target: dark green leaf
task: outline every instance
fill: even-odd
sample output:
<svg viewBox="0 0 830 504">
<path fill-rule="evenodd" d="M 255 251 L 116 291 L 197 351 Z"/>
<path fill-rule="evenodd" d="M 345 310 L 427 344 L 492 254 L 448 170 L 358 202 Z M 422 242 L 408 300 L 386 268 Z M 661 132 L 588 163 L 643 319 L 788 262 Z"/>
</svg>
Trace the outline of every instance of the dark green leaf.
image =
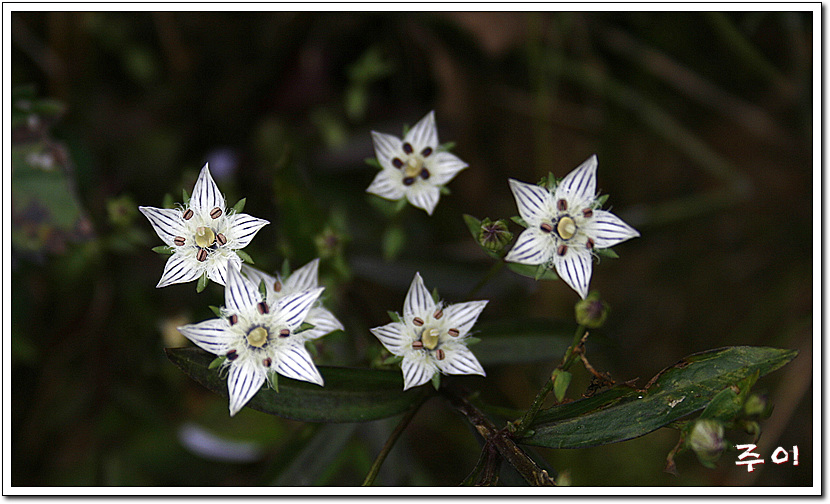
<svg viewBox="0 0 830 504">
<path fill-rule="evenodd" d="M 623 441 L 644 435 L 679 419 L 703 409 L 723 390 L 756 373 L 764 375 L 780 368 L 795 357 L 797 351 L 762 347 L 728 347 L 694 354 L 665 369 L 652 379 L 643 391 L 620 386 L 586 399 L 551 408 L 540 413 L 531 426 L 534 432 L 522 439 L 521 443 L 552 448 L 581 448 Z"/>
<path fill-rule="evenodd" d="M 387 312 L 389 316 L 392 320 L 393 322 L 397 322 L 400 323 L 401 321 L 399 314 L 396 312 L 391 311 L 387 311 Z"/>
<path fill-rule="evenodd" d="M 202 292 L 206 287 L 208 283 L 209 279 L 208 278 L 207 273 L 203 273 L 198 279 L 196 289 L 198 293 Z"/>
<path fill-rule="evenodd" d="M 209 363 L 208 369 L 212 370 L 217 368 L 222 365 L 222 363 L 226 360 L 226 356 L 218 356 Z"/>
<path fill-rule="evenodd" d="M 220 308 L 216 306 L 212 305 L 209 306 L 209 307 L 217 317 L 221 318 L 222 316 L 222 314 Z"/>
<path fill-rule="evenodd" d="M 404 412 L 432 390 L 427 387 L 417 387 L 404 392 L 402 375 L 400 371 L 319 366 L 319 369 L 325 381 L 324 388 L 314 384 L 281 377 L 279 393 L 264 387 L 250 401 L 247 406 L 262 412 L 300 421 L 317 422 L 362 422 L 384 418 Z M 214 371 L 207 368 L 213 359 L 212 355 L 196 347 L 165 349 L 169 359 L 192 378 L 207 388 L 227 398 L 228 394 L 226 382 Z"/>
<path fill-rule="evenodd" d="M 242 250 L 235 250 L 236 254 L 245 262 L 249 264 L 254 264 L 254 262 L 250 255 Z"/>
<path fill-rule="evenodd" d="M 383 360 L 382 364 L 385 365 L 389 365 L 396 364 L 402 361 L 404 357 L 400 356 L 394 355 Z"/>
<path fill-rule="evenodd" d="M 377 159 L 373 157 L 374 158 L 367 158 L 363 161 L 368 165 L 378 169 L 383 169 L 382 165 L 380 163 Z"/>
<path fill-rule="evenodd" d="M 516 223 L 523 227 L 527 228 L 528 224 L 524 221 L 524 219 L 519 216 L 513 216 L 512 215 L 511 220 Z"/>
<path fill-rule="evenodd" d="M 232 207 L 234 211 L 234 213 L 242 213 L 246 202 L 246 198 L 242 198 Z"/>
<path fill-rule="evenodd" d="M 610 248 L 598 248 L 593 251 L 599 256 L 608 258 L 613 259 L 619 258 L 618 254 L 614 250 Z"/>
<path fill-rule="evenodd" d="M 482 221 L 472 216 L 467 214 L 463 214 L 462 216 L 467 227 L 476 242 L 478 242 L 479 236 L 481 229 L 481 223 Z"/>
<path fill-rule="evenodd" d="M 174 208 L 175 206 L 175 201 L 174 201 L 172 196 L 170 193 L 166 193 L 164 197 L 163 198 L 162 208 Z"/>
<path fill-rule="evenodd" d="M 169 246 L 164 245 L 162 246 L 157 246 L 152 248 L 152 251 L 159 254 L 164 255 L 171 255 L 174 253 L 173 248 Z"/>
<path fill-rule="evenodd" d="M 182 203 L 184 206 L 188 206 L 190 197 L 186 189 L 182 189 Z"/>
<path fill-rule="evenodd" d="M 532 362 L 552 362 L 559 361 L 573 339 L 574 323 L 554 321 L 543 319 L 511 319 L 502 321 L 478 324 L 474 327 L 476 339 L 481 340 L 475 346 L 473 351 L 479 361 L 485 366 L 490 365 Z M 474 338 L 468 337 L 468 341 Z"/>
<path fill-rule="evenodd" d="M 307 322 L 303 322 L 295 332 L 294 330 L 294 334 L 296 334 L 309 330 L 313 329 L 316 325 Z"/>
<path fill-rule="evenodd" d="M 264 279 L 261 279 L 259 284 L 258 287 L 259 293 L 261 297 L 262 301 L 267 299 L 267 287 L 265 283 Z"/>
<path fill-rule="evenodd" d="M 552 269 L 548 268 L 544 265 L 531 265 L 508 262 L 507 265 L 512 271 L 521 275 L 538 280 L 558 280 L 559 278 L 555 272 Z"/>
<path fill-rule="evenodd" d="M 554 386 L 553 387 L 555 397 L 558 402 L 562 402 L 564 398 L 572 378 L 572 374 L 570 372 L 557 368 L 554 372 L 552 378 Z"/>
</svg>

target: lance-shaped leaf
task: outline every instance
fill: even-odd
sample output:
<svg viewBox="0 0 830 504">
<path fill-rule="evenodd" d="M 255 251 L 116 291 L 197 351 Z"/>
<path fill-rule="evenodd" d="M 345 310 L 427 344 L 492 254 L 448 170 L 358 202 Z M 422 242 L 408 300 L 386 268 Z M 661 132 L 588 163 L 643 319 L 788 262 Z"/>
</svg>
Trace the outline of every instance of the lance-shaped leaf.
<svg viewBox="0 0 830 504">
<path fill-rule="evenodd" d="M 772 372 L 792 360 L 798 353 L 794 350 L 744 346 L 716 349 L 691 355 L 657 374 L 642 391 L 619 386 L 589 398 L 551 408 L 540 413 L 533 422 L 527 435 L 519 440 L 521 443 L 552 448 L 584 448 L 623 441 L 644 435 L 679 419 L 703 409 L 724 389 L 758 372 L 760 376 Z"/>
<path fill-rule="evenodd" d="M 319 370 L 324 378 L 325 387 L 281 377 L 279 383 L 279 394 L 265 386 L 245 405 L 262 412 L 300 421 L 333 423 L 370 421 L 400 414 L 422 399 L 425 394 L 435 392 L 429 387 L 420 387 L 404 392 L 402 377 L 399 371 L 329 367 L 320 366 Z M 192 378 L 207 388 L 228 398 L 227 382 L 221 378 L 215 369 L 208 369 L 214 356 L 197 347 L 165 349 L 168 358 Z"/>
</svg>

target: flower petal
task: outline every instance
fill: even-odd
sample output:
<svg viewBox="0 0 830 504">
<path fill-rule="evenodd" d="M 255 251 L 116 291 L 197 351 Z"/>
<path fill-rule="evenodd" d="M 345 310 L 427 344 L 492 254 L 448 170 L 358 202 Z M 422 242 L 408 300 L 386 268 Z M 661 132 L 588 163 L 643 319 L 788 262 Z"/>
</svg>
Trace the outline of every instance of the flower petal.
<svg viewBox="0 0 830 504">
<path fill-rule="evenodd" d="M 520 234 L 514 246 L 505 257 L 505 261 L 534 265 L 544 264 L 549 261 L 553 250 L 553 243 L 551 237 L 537 228 L 533 227 L 525 230 Z"/>
<path fill-rule="evenodd" d="M 473 353 L 464 344 L 459 344 L 445 350 L 445 359 L 436 362 L 438 369 L 445 374 L 458 375 L 464 375 L 477 374 L 483 376 L 487 376 L 481 365 Z"/>
<path fill-rule="evenodd" d="M 459 338 L 465 336 L 471 329 L 482 311 L 489 301 L 481 300 L 448 305 L 444 310 L 444 316 L 448 319 L 446 323 L 459 331 Z"/>
<path fill-rule="evenodd" d="M 424 183 L 415 183 L 406 194 L 407 198 L 413 206 L 423 209 L 430 215 L 431 215 L 440 198 L 440 190 L 436 187 L 430 184 Z"/>
<path fill-rule="evenodd" d="M 520 215 L 528 225 L 537 226 L 543 221 L 551 220 L 555 213 L 552 207 L 553 198 L 549 190 L 534 184 L 525 183 L 514 179 L 509 179 L 510 188 L 513 193 Z"/>
<path fill-rule="evenodd" d="M 320 288 L 303 291 L 288 295 L 278 300 L 281 320 L 286 326 L 292 330 L 300 326 L 307 317 L 310 310 L 325 288 L 321 287 Z"/>
<path fill-rule="evenodd" d="M 429 179 L 431 183 L 437 186 L 445 185 L 449 182 L 462 170 L 468 167 L 466 163 L 453 154 L 446 152 L 438 152 L 433 154 L 434 158 L 428 158 L 430 171 L 431 175 Z"/>
<path fill-rule="evenodd" d="M 404 349 L 411 344 L 410 338 L 404 333 L 404 325 L 399 322 L 394 322 L 381 326 L 369 329 L 391 353 L 399 356 L 404 355 Z"/>
<path fill-rule="evenodd" d="M 373 181 L 365 191 L 390 200 L 399 200 L 406 194 L 401 179 L 400 173 L 389 169 L 382 169 L 375 177 Z"/>
<path fill-rule="evenodd" d="M 403 142 L 407 142 L 411 144 L 413 148 L 416 152 L 420 152 L 426 147 L 437 148 L 438 144 L 438 137 L 434 111 L 431 111 L 411 128 L 404 137 Z"/>
<path fill-rule="evenodd" d="M 177 328 L 183 335 L 199 347 L 215 355 L 224 355 L 232 348 L 231 345 L 235 342 L 236 338 L 234 334 L 228 330 L 228 324 L 226 320 L 216 318 L 201 322 L 197 324 L 190 324 Z"/>
<path fill-rule="evenodd" d="M 594 210 L 592 218 L 588 222 L 583 225 L 585 229 L 586 234 L 594 240 L 594 246 L 598 248 L 607 248 L 634 237 L 639 237 L 640 233 L 627 224 L 614 214 L 610 212 L 601 210 Z"/>
<path fill-rule="evenodd" d="M 404 317 L 407 321 L 414 317 L 419 316 L 423 317 L 424 315 L 433 311 L 435 304 L 430 293 L 425 286 L 422 278 L 419 273 L 416 273 L 405 299 L 403 313 Z"/>
<path fill-rule="evenodd" d="M 189 207 L 196 212 L 201 212 L 208 213 L 214 208 L 219 207 L 224 213 L 225 207 L 225 200 L 209 172 L 208 163 L 206 163 L 202 169 L 194 187 L 190 200 Z"/>
<path fill-rule="evenodd" d="M 271 305 L 278 297 L 274 289 L 274 283 L 276 282 L 277 278 L 270 275 L 247 264 L 242 263 L 240 270 L 249 281 L 258 288 L 261 282 L 265 283 L 268 296 L 268 301 Z"/>
<path fill-rule="evenodd" d="M 291 292 L 313 289 L 318 286 L 318 279 L 319 257 L 294 271 L 284 282 L 284 288 Z"/>
<path fill-rule="evenodd" d="M 407 390 L 410 388 L 421 385 L 431 380 L 436 371 L 435 365 L 423 358 L 419 359 L 415 359 L 405 356 L 401 364 L 404 381 L 404 386 L 403 390 Z"/>
<path fill-rule="evenodd" d="M 598 161 L 596 155 L 593 155 L 572 171 L 560 182 L 555 191 L 555 200 L 565 199 L 573 206 L 584 206 L 585 202 L 594 200 L 596 193 L 596 173 Z"/>
<path fill-rule="evenodd" d="M 279 374 L 297 380 L 305 381 L 317 384 L 322 386 L 325 382 L 314 364 L 308 352 L 304 347 L 300 341 L 299 343 L 289 345 L 280 350 L 276 356 L 276 363 L 273 365 Z"/>
<path fill-rule="evenodd" d="M 156 287 L 159 288 L 178 283 L 186 283 L 198 279 L 205 270 L 195 258 L 195 255 L 191 257 L 182 252 L 180 253 L 174 253 L 166 262 L 163 274 Z"/>
<path fill-rule="evenodd" d="M 592 273 L 592 256 L 587 249 L 570 247 L 564 256 L 554 255 L 554 264 L 558 275 L 584 299 L 588 293 L 588 289 Z"/>
<path fill-rule="evenodd" d="M 228 239 L 234 241 L 230 244 L 232 249 L 239 249 L 247 246 L 261 228 L 270 222 L 266 220 L 257 218 L 244 213 L 232 215 L 233 221 L 229 230 L 229 234 Z"/>
<path fill-rule="evenodd" d="M 227 270 L 227 280 L 225 292 L 225 305 L 228 310 L 237 313 L 241 313 L 254 307 L 260 300 L 260 295 L 257 288 L 235 268 L 226 266 Z"/>
<path fill-rule="evenodd" d="M 241 259 L 234 252 L 228 251 L 225 253 L 221 253 L 214 252 L 215 258 L 211 257 L 208 262 L 207 273 L 210 280 L 222 285 L 227 285 L 228 269 L 234 269 L 239 271 L 242 263 Z"/>
<path fill-rule="evenodd" d="M 147 217 L 156 233 L 167 246 L 175 247 L 174 238 L 177 236 L 183 236 L 185 235 L 181 211 L 176 209 L 165 209 L 150 207 L 139 206 L 139 210 Z"/>
<path fill-rule="evenodd" d="M 309 312 L 305 320 L 307 322 L 314 325 L 315 327 L 299 334 L 303 338 L 307 340 L 318 338 L 337 330 L 343 330 L 344 326 L 340 322 L 329 310 L 321 307 L 314 307 Z"/>
<path fill-rule="evenodd" d="M 249 362 L 232 365 L 228 376 L 229 403 L 230 415 L 234 416 L 260 389 L 265 380 L 265 373 L 257 371 L 254 362 Z"/>
<path fill-rule="evenodd" d="M 376 156 L 381 166 L 387 169 L 393 169 L 392 160 L 394 157 L 398 156 L 401 149 L 402 142 L 399 138 L 393 135 L 371 131 Z"/>
</svg>

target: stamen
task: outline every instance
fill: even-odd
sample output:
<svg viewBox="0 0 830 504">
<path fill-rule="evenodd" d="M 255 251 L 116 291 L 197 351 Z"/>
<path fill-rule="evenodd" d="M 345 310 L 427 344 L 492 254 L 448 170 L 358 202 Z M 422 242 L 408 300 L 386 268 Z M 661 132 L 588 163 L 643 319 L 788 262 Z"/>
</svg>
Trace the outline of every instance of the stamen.
<svg viewBox="0 0 830 504">
<path fill-rule="evenodd" d="M 420 173 L 421 178 L 425 180 L 429 178 L 430 177 L 430 173 L 428 169 L 424 168 L 423 168 Z"/>
<path fill-rule="evenodd" d="M 279 292 L 282 290 L 282 286 L 281 282 L 277 280 L 274 284 L 274 288 L 275 292 Z"/>
<path fill-rule="evenodd" d="M 404 185 L 408 186 L 412 185 L 415 181 L 415 178 L 413 177 L 407 177 L 403 179 L 403 181 Z"/>
<path fill-rule="evenodd" d="M 269 336 L 268 331 L 264 327 L 258 326 L 249 331 L 246 337 L 248 344 L 254 347 L 259 348 L 263 347 L 267 342 Z"/>
<path fill-rule="evenodd" d="M 235 360 L 238 356 L 237 352 L 235 349 L 231 349 L 233 350 L 228 351 L 226 355 L 227 358 L 231 361 Z"/>
<path fill-rule="evenodd" d="M 458 337 L 460 333 L 461 332 L 457 329 L 451 328 L 450 330 L 449 328 L 448 334 L 453 337 Z"/>
<path fill-rule="evenodd" d="M 264 301 L 257 303 L 257 309 L 260 314 L 267 314 L 269 313 L 269 309 L 268 304 Z"/>
<path fill-rule="evenodd" d="M 196 257 L 199 262 L 203 262 L 207 260 L 208 254 L 207 250 L 200 248 L 197 252 Z"/>
<path fill-rule="evenodd" d="M 392 164 L 397 168 L 401 168 L 404 164 L 403 161 L 399 158 L 395 158 L 392 160 Z"/>
<path fill-rule="evenodd" d="M 563 256 L 567 253 L 568 247 L 569 246 L 562 244 L 564 245 L 559 245 L 557 248 L 557 253 L 559 256 Z"/>
<path fill-rule="evenodd" d="M 229 321 L 230 325 L 235 325 L 238 321 L 238 316 L 235 314 L 234 314 L 229 317 Z"/>
<path fill-rule="evenodd" d="M 540 225 L 540 229 L 544 232 L 547 233 L 551 233 L 553 230 L 553 226 L 549 223 L 545 222 Z"/>
<path fill-rule="evenodd" d="M 593 240 L 594 239 L 588 238 L 586 245 L 589 250 L 591 250 L 593 249 L 595 244 Z"/>
<path fill-rule="evenodd" d="M 568 207 L 567 201 L 564 199 L 559 199 L 557 203 L 557 209 L 560 211 L 566 211 Z"/>
<path fill-rule="evenodd" d="M 425 330 L 422 334 L 421 340 L 426 348 L 431 350 L 436 348 L 439 340 L 440 332 L 437 328 L 432 328 Z"/>
<path fill-rule="evenodd" d="M 442 360 L 445 358 L 445 354 L 444 350 L 440 349 L 439 349 L 437 350 L 436 351 L 436 356 L 437 360 Z"/>
<path fill-rule="evenodd" d="M 588 218 L 592 217 L 593 213 L 592 209 L 590 208 L 586 208 L 582 210 L 582 212 L 584 217 Z"/>
<path fill-rule="evenodd" d="M 191 209 L 187 209 L 183 214 L 183 218 L 186 220 L 188 220 L 192 218 L 194 214 L 193 210 Z"/>
<path fill-rule="evenodd" d="M 418 341 L 414 341 L 412 344 L 412 348 L 418 350 L 423 349 L 424 345 L 419 339 Z"/>
<path fill-rule="evenodd" d="M 212 219 L 216 219 L 222 215 L 223 211 L 220 207 L 215 207 L 211 210 L 210 215 Z"/>
<path fill-rule="evenodd" d="M 420 327 L 424 325 L 424 321 L 420 318 L 419 317 L 415 317 L 413 320 L 413 324 Z"/>
<path fill-rule="evenodd" d="M 220 246 L 224 246 L 227 242 L 227 238 L 222 233 L 218 233 L 216 236 L 216 241 L 219 245 Z"/>
<path fill-rule="evenodd" d="M 290 330 L 288 329 L 283 329 L 279 331 L 279 336 L 284 338 L 290 336 Z"/>
<path fill-rule="evenodd" d="M 215 242 L 216 236 L 211 228 L 201 226 L 196 228 L 195 239 L 196 245 L 200 247 L 205 248 L 212 246 Z"/>
<path fill-rule="evenodd" d="M 421 155 L 424 157 L 426 157 L 430 156 L 433 151 L 431 147 L 426 147 L 421 151 Z"/>
<path fill-rule="evenodd" d="M 270 367 L 272 364 L 272 359 L 269 357 L 264 359 L 263 360 L 262 362 L 265 367 Z"/>
<path fill-rule="evenodd" d="M 436 311 L 433 316 L 436 320 L 440 319 L 443 315 L 443 311 L 444 310 L 440 309 Z"/>
<path fill-rule="evenodd" d="M 406 154 L 410 154 L 414 151 L 413 150 L 412 146 L 408 143 L 404 143 L 403 145 L 403 149 Z"/>
<path fill-rule="evenodd" d="M 174 244 L 177 246 L 183 246 L 185 243 L 185 238 L 180 236 L 176 236 L 174 239 Z"/>
</svg>

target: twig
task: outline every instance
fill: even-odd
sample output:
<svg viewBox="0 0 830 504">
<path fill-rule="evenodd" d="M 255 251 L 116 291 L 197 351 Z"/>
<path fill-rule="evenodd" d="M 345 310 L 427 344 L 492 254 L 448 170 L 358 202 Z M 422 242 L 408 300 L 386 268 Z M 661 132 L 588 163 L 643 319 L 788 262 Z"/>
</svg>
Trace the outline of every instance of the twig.
<svg viewBox="0 0 830 504">
<path fill-rule="evenodd" d="M 362 485 L 363 486 L 371 486 L 376 478 L 385 459 L 402 433 L 411 421 L 425 400 L 420 401 L 412 407 L 400 421 L 382 448 L 372 465 Z"/>
</svg>

